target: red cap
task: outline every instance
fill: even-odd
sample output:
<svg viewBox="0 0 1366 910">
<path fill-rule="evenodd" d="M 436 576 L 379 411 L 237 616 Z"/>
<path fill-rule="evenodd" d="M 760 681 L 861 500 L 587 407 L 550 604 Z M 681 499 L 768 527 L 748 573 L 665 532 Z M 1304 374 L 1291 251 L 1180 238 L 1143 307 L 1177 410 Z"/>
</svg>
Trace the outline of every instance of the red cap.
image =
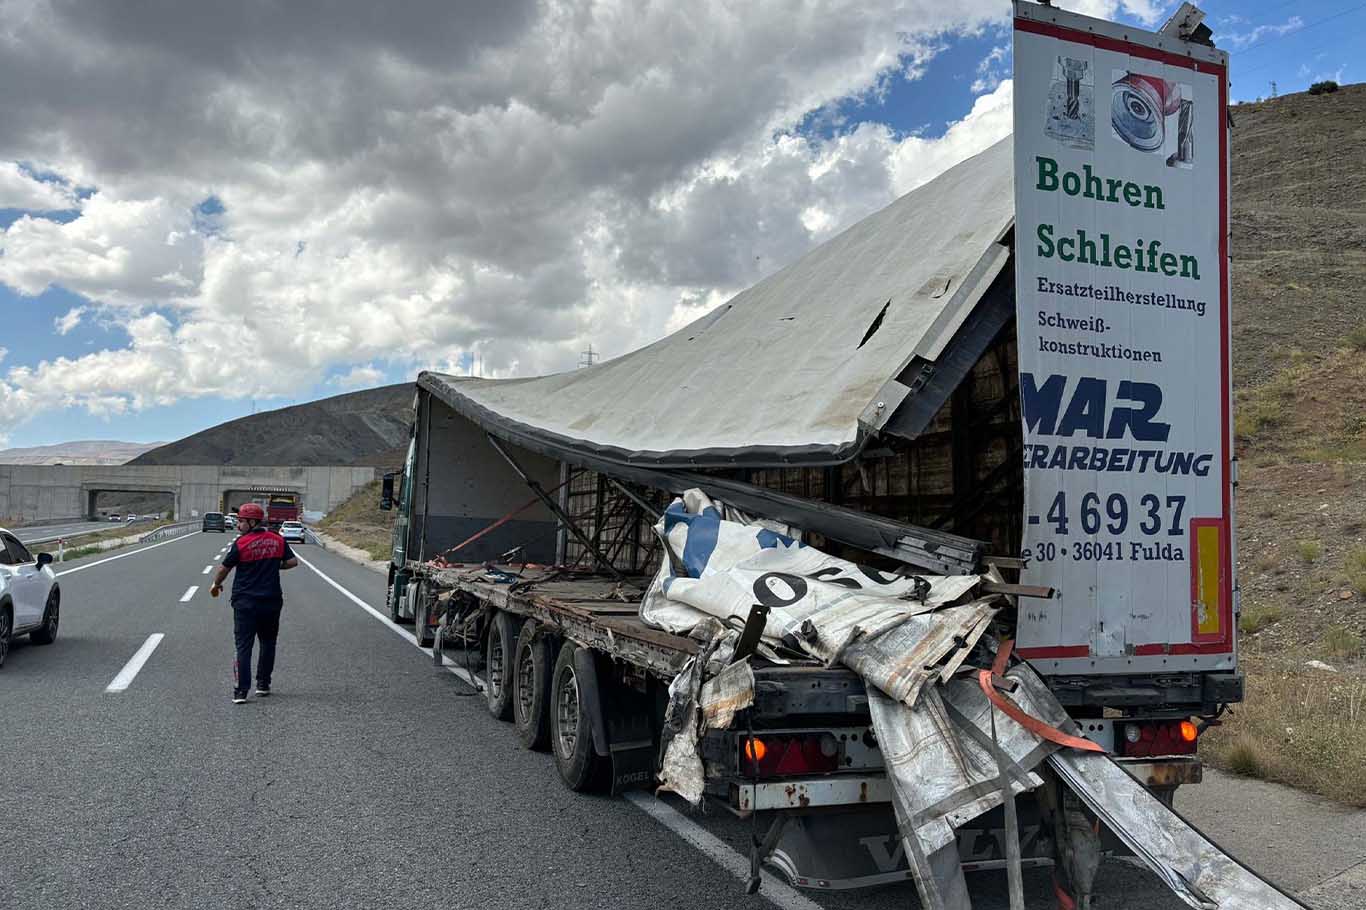
<svg viewBox="0 0 1366 910">
<path fill-rule="evenodd" d="M 238 510 L 238 517 L 241 519 L 249 519 L 262 520 L 265 518 L 265 514 L 261 506 L 255 503 L 249 502 L 242 505 Z"/>
</svg>

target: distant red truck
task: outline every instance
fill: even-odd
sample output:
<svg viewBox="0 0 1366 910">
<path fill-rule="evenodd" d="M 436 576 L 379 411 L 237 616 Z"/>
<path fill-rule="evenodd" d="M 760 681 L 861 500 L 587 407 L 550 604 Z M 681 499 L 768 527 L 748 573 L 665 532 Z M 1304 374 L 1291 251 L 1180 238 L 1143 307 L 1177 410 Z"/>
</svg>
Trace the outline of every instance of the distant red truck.
<svg viewBox="0 0 1366 910">
<path fill-rule="evenodd" d="M 277 531 L 283 522 L 301 520 L 301 509 L 298 496 L 294 494 L 272 494 L 266 505 L 267 526 Z"/>
</svg>

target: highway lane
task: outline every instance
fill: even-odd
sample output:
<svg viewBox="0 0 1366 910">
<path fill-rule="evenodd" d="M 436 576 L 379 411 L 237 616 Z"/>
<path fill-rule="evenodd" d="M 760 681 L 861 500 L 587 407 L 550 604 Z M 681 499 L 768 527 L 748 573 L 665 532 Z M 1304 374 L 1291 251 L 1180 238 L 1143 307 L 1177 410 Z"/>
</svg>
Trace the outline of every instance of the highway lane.
<svg viewBox="0 0 1366 910">
<path fill-rule="evenodd" d="M 311 545 L 298 550 L 311 565 L 285 574 L 286 605 L 273 697 L 231 705 L 231 613 L 225 601 L 208 598 L 205 573 L 229 539 L 226 535 L 196 534 L 164 544 L 63 565 L 63 625 L 56 646 L 16 645 L 0 677 L 0 857 L 0 906 L 22 908 L 162 906 L 169 907 L 669 907 L 900 908 L 915 904 L 909 884 L 842 894 L 798 894 L 786 888 L 747 898 L 731 870 L 742 861 L 748 827 L 717 811 L 701 816 L 664 808 L 664 820 L 695 836 L 686 840 L 628 800 L 574 795 L 561 786 L 549 756 L 520 750 L 510 727 L 489 718 L 481 697 L 339 591 L 338 586 L 377 609 L 383 602 L 383 577 Z M 1101 871 L 1099 906 L 1162 910 L 1181 906 L 1145 872 L 1111 862 Z M 984 873 L 969 879 L 978 908 L 1005 908 L 1004 876 Z M 104 690 L 153 634 L 164 636 L 123 692 Z M 1298 858 L 1321 872 L 1301 873 L 1302 887 L 1345 869 L 1345 855 Z M 1046 872 L 1026 875 L 1030 907 L 1052 907 Z M 1267 836 L 1225 825 L 1237 840 Z"/>
<path fill-rule="evenodd" d="M 81 520 L 56 524 L 14 528 L 8 529 L 27 545 L 54 542 L 60 538 L 69 538 L 74 536 L 113 529 L 123 524 L 107 521 L 94 522 Z"/>
</svg>

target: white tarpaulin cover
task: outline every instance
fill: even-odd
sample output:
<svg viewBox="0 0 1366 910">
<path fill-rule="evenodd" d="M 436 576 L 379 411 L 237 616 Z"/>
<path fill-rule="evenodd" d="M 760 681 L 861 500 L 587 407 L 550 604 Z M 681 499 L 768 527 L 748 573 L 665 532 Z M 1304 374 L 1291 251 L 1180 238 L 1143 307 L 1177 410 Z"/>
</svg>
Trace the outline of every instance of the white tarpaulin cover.
<svg viewBox="0 0 1366 910">
<path fill-rule="evenodd" d="M 884 387 L 916 354 L 933 360 L 1003 267 L 1009 251 L 999 242 L 1013 218 L 1011 142 L 1008 138 L 905 195 L 683 329 L 647 347 L 596 366 L 530 379 L 486 380 L 425 373 L 418 380 L 458 410 L 486 426 L 491 422 L 617 458 L 662 466 L 693 466 L 743 453 L 830 462 L 854 456 L 866 435 L 862 427 L 878 427 L 899 402 L 883 400 L 883 409 L 875 407 Z"/>
</svg>

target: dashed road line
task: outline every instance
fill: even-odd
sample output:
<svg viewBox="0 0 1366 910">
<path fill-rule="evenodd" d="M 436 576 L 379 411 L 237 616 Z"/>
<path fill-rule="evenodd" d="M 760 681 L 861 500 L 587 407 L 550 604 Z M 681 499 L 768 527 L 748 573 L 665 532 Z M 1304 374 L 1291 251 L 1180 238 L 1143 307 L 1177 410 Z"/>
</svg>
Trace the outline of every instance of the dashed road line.
<svg viewBox="0 0 1366 910">
<path fill-rule="evenodd" d="M 108 692 L 120 692 L 127 689 L 164 637 L 164 633 L 152 633 L 104 690 Z"/>
<path fill-rule="evenodd" d="M 184 603 L 190 601 L 198 590 L 199 586 L 189 586 L 180 599 L 180 603 Z"/>
<path fill-rule="evenodd" d="M 211 563 L 210 565 L 205 566 L 201 574 L 206 575 L 210 573 L 214 567 Z"/>
</svg>

